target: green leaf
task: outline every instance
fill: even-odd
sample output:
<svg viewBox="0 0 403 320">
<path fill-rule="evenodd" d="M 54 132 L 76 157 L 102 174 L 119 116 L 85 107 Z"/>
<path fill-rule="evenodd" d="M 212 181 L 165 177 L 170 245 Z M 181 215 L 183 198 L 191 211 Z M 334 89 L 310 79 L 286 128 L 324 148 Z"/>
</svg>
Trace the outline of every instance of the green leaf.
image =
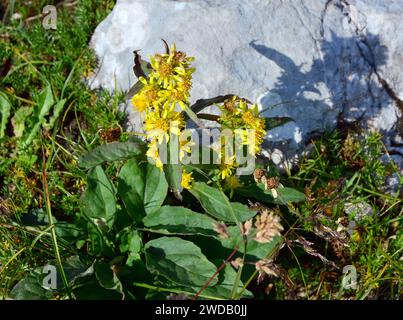
<svg viewBox="0 0 403 320">
<path fill-rule="evenodd" d="M 96 263 L 95 261 L 94 267 L 95 275 L 100 285 L 104 288 L 109 290 L 113 290 L 119 292 L 122 296 L 122 300 L 124 297 L 124 295 L 122 283 L 121 283 L 116 274 L 112 269 L 107 263 L 101 261 L 97 261 Z"/>
<path fill-rule="evenodd" d="M 156 210 L 160 208 L 165 199 L 167 195 L 168 189 L 168 184 L 165 177 L 164 171 L 151 164 L 147 163 L 147 170 L 145 182 L 144 197 L 144 206 L 146 214 L 149 214 Z"/>
<path fill-rule="evenodd" d="M 205 211 L 212 216 L 220 220 L 227 222 L 236 222 L 233 215 L 232 208 L 228 199 L 224 193 L 218 189 L 211 187 L 204 183 L 200 182 L 194 182 L 190 190 L 191 194 L 197 198 Z"/>
<path fill-rule="evenodd" d="M 31 107 L 20 107 L 15 113 L 11 121 L 13 128 L 14 135 L 18 138 L 22 137 L 25 129 L 25 122 L 27 118 L 28 117 L 32 114 L 33 108 Z"/>
<path fill-rule="evenodd" d="M 268 131 L 275 128 L 283 125 L 289 122 L 294 121 L 294 119 L 287 117 L 272 117 L 270 118 L 264 118 L 265 120 L 265 129 Z"/>
<path fill-rule="evenodd" d="M 53 262 L 45 266 L 39 267 L 35 269 L 27 276 L 15 285 L 11 292 L 11 298 L 16 299 L 30 300 L 43 299 L 49 299 L 57 292 L 63 292 L 65 288 L 61 276 L 60 270 L 54 260 Z M 92 267 L 88 267 L 82 263 L 78 256 L 70 256 L 63 262 L 63 266 L 69 285 L 72 286 L 77 280 L 88 276 L 92 274 Z M 45 277 L 51 276 L 52 269 L 44 269 L 48 266 L 53 266 L 55 272 L 54 279 L 56 280 L 55 284 L 55 289 L 45 288 L 49 285 Z"/>
<path fill-rule="evenodd" d="M 79 158 L 78 162 L 80 167 L 87 169 L 100 165 L 108 161 L 114 161 L 128 159 L 142 154 L 143 152 L 142 148 L 140 143 L 134 142 L 113 142 L 111 143 L 105 144 L 97 147 L 88 153 Z"/>
<path fill-rule="evenodd" d="M 6 128 L 7 126 L 8 120 L 9 116 L 10 118 L 11 104 L 6 94 L 2 92 L 0 92 L 0 113 L 1 117 L 0 128 L 0 139 L 4 137 Z"/>
<path fill-rule="evenodd" d="M 282 187 L 276 189 L 278 196 L 277 198 L 274 198 L 270 190 L 265 190 L 263 184 L 251 184 L 251 185 L 240 187 L 234 190 L 236 193 L 244 197 L 257 199 L 258 200 L 267 203 L 282 204 L 286 204 L 290 202 L 302 202 L 306 199 L 304 194 L 292 188 L 286 187 L 280 188 Z"/>
<path fill-rule="evenodd" d="M 218 283 L 214 286 L 209 286 L 204 290 L 203 290 L 202 294 L 209 296 L 225 299 L 231 299 L 232 290 L 236 280 L 237 272 L 233 269 L 231 265 L 227 264 L 221 272 L 218 278 Z M 242 295 L 243 298 L 252 298 L 253 294 L 249 291 L 245 290 Z M 243 288 L 243 283 L 239 280 L 237 293 Z M 217 259 L 217 264 L 221 264 L 223 262 Z M 197 293 L 198 288 L 194 288 Z"/>
<path fill-rule="evenodd" d="M 98 280 L 96 278 L 94 274 L 93 276 L 87 279 L 81 283 L 73 289 L 74 294 L 77 300 L 122 300 L 122 294 L 117 292 L 118 291 L 110 290 L 106 289 L 100 285 Z"/>
<path fill-rule="evenodd" d="M 104 223 L 111 229 L 115 219 L 116 205 L 115 188 L 105 174 L 101 166 L 97 166 L 89 172 L 87 177 L 88 185 L 83 195 L 84 211 L 87 216 L 101 220 Z"/>
<path fill-rule="evenodd" d="M 168 185 L 163 171 L 151 164 L 147 163 L 145 167 L 141 166 L 140 167 L 134 159 L 130 160 L 123 166 L 119 175 L 118 182 L 119 193 L 122 197 L 123 201 L 130 216 L 136 221 L 140 221 L 144 215 L 144 213 L 148 214 L 160 208 L 167 195 L 168 189 Z"/>
<path fill-rule="evenodd" d="M 37 104 L 34 110 L 34 115 L 37 119 L 41 120 L 45 119 L 44 118 L 49 112 L 54 102 L 53 94 L 50 86 L 47 86 L 39 95 L 38 97 Z"/>
<path fill-rule="evenodd" d="M 144 225 L 149 228 L 157 231 L 175 234 L 199 234 L 209 236 L 216 236 L 217 234 L 214 230 L 214 226 L 215 220 L 207 216 L 183 207 L 164 206 L 156 211 L 146 216 L 143 220 Z"/>
<path fill-rule="evenodd" d="M 247 198 L 253 198 L 266 203 L 273 203 L 274 199 L 271 192 L 265 192 L 264 187 L 259 186 L 256 184 L 252 184 L 247 186 L 242 186 L 238 188 L 235 189 L 235 192 L 240 195 Z"/>
<path fill-rule="evenodd" d="M 151 66 L 150 62 L 149 62 L 145 60 L 141 59 L 141 65 L 142 69 L 144 72 L 146 76 L 147 78 L 148 76 L 153 70 Z"/>
<path fill-rule="evenodd" d="M 139 253 L 142 247 L 142 240 L 138 232 L 138 231 L 128 228 L 124 230 L 118 235 L 118 236 L 120 244 L 119 248 L 121 253 L 129 252 L 132 253 Z"/>
<path fill-rule="evenodd" d="M 200 127 L 203 128 L 204 126 L 201 122 L 199 118 L 198 118 L 196 114 L 187 104 L 183 104 L 182 107 L 188 117 L 189 118 L 196 124 Z"/>
<path fill-rule="evenodd" d="M 152 272 L 157 273 L 178 284 L 186 286 L 194 286 L 201 287 L 211 278 L 216 271 L 216 267 L 203 255 L 199 247 L 191 242 L 175 237 L 162 237 L 148 242 L 145 247 L 145 253 L 147 268 Z M 211 285 L 215 285 L 218 279 L 214 278 L 211 282 Z"/>
<path fill-rule="evenodd" d="M 140 81 L 138 81 L 130 88 L 125 97 L 125 100 L 129 100 L 136 94 L 144 87 L 144 84 Z"/>
<path fill-rule="evenodd" d="M 80 259 L 78 255 L 68 257 L 62 264 L 69 286 L 73 286 L 78 280 L 92 275 L 94 271 L 92 266 L 85 265 Z M 62 279 L 59 268 L 57 267 L 58 276 L 57 277 L 58 288 L 63 288 L 64 290 L 64 285 Z M 56 265 L 56 262 L 53 263 Z"/>
<path fill-rule="evenodd" d="M 34 270 L 27 276 L 18 282 L 13 288 L 10 293 L 10 298 L 18 300 L 46 300 L 51 298 L 53 294 L 51 290 L 46 289 L 42 286 L 45 274 L 43 271 L 43 266 Z"/>
<path fill-rule="evenodd" d="M 53 114 L 48 123 L 45 124 L 44 127 L 49 130 L 52 128 L 59 117 L 64 107 L 66 101 L 68 100 L 64 99 L 61 99 L 63 100 L 59 100 L 55 105 L 53 109 Z"/>
<path fill-rule="evenodd" d="M 189 191 L 198 199 L 202 206 L 205 211 L 212 216 L 222 221 L 235 223 L 245 221 L 251 218 L 256 215 L 256 211 L 250 210 L 247 206 L 240 203 L 231 203 L 225 194 L 220 190 L 216 188 L 211 187 L 204 183 L 200 182 L 195 182 L 192 187 Z"/>
<path fill-rule="evenodd" d="M 164 165 L 164 170 L 169 187 L 172 191 L 181 191 L 182 168 L 182 164 L 168 164 Z"/>
<path fill-rule="evenodd" d="M 306 199 L 305 194 L 293 188 L 285 187 L 284 188 L 280 188 L 276 189 L 278 194 L 278 198 L 275 199 L 275 203 L 281 204 L 285 204 L 291 202 L 304 202 Z"/>
<path fill-rule="evenodd" d="M 126 163 L 121 169 L 118 178 L 118 191 L 123 201 L 125 206 L 128 213 L 134 220 L 138 222 L 145 215 L 144 206 L 145 175 L 143 169 L 138 164 L 136 160 L 130 158 Z"/>
<path fill-rule="evenodd" d="M 243 222 L 252 218 L 257 214 L 257 211 L 255 210 L 250 209 L 249 207 L 243 204 L 236 202 L 232 202 L 230 203 L 235 214 L 238 220 L 238 221 Z"/>
<path fill-rule="evenodd" d="M 36 106 L 35 106 L 33 114 L 33 118 L 31 122 L 33 125 L 26 139 L 22 142 L 22 147 L 28 146 L 33 140 L 36 136 L 40 128 L 45 122 L 45 117 L 49 112 L 54 102 L 53 94 L 50 86 L 47 86 L 39 95 Z"/>
<path fill-rule="evenodd" d="M 79 227 L 74 224 L 71 224 L 64 221 L 59 222 L 55 223 L 55 229 L 57 236 L 64 239 L 64 240 L 71 241 L 77 240 L 83 233 L 83 230 Z"/>
<path fill-rule="evenodd" d="M 129 228 L 124 229 L 118 236 L 120 244 L 119 247 L 121 253 L 129 253 L 126 263 L 129 266 L 141 261 L 140 252 L 143 246 L 141 237 L 137 231 Z"/>
</svg>

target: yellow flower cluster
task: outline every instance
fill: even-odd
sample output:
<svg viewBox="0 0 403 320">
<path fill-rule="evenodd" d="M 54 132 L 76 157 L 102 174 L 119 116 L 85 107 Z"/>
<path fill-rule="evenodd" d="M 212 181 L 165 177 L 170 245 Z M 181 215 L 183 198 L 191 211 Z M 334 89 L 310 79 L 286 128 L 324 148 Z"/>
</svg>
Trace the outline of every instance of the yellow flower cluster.
<svg viewBox="0 0 403 320">
<path fill-rule="evenodd" d="M 222 129 L 228 129 L 235 134 L 235 141 L 240 141 L 242 146 L 247 146 L 247 152 L 255 157 L 260 152 L 262 143 L 266 134 L 265 125 L 265 120 L 259 116 L 257 105 L 249 106 L 245 100 L 235 97 L 233 99 L 225 101 L 220 107 L 221 114 L 218 120 L 222 127 Z M 220 155 L 221 161 L 219 176 L 224 182 L 224 187 L 228 188 L 233 194 L 233 190 L 241 185 L 239 181 L 233 175 L 238 165 L 235 160 L 235 157 L 226 155 L 226 147 L 228 147 L 225 142 L 222 142 Z"/>
<path fill-rule="evenodd" d="M 177 50 L 175 44 L 164 54 L 156 54 L 150 58 L 151 71 L 148 76 L 138 78 L 142 86 L 141 90 L 133 96 L 132 103 L 135 109 L 143 115 L 144 123 L 144 128 L 148 142 L 148 149 L 146 155 L 153 160 L 158 168 L 162 169 L 163 165 L 159 147 L 164 143 L 168 143 L 172 137 L 179 137 L 179 160 L 191 152 L 190 146 L 193 144 L 183 137 L 187 135 L 185 120 L 180 111 L 189 111 L 189 92 L 192 86 L 192 75 L 196 69 L 191 67 L 192 57 L 187 57 L 185 53 Z M 218 120 L 223 130 L 227 129 L 241 144 L 242 150 L 246 146 L 249 154 L 255 157 L 260 151 L 260 147 L 266 133 L 265 128 L 265 121 L 260 116 L 256 105 L 248 105 L 247 101 L 236 97 L 226 101 L 220 106 L 221 114 Z M 228 153 L 228 148 L 234 147 L 222 137 L 216 150 L 221 160 L 218 177 L 223 183 L 224 189 L 228 190 L 232 196 L 234 190 L 241 185 L 235 174 L 236 168 L 239 166 L 233 153 Z M 182 188 L 191 189 L 192 179 L 191 173 L 183 172 L 182 179 Z"/>
<path fill-rule="evenodd" d="M 182 174 L 181 183 L 181 187 L 185 189 L 191 189 L 191 186 L 194 179 L 191 172 L 190 173 L 185 170 L 183 170 Z"/>
<path fill-rule="evenodd" d="M 231 100 L 228 100 L 220 106 L 221 114 L 219 121 L 223 128 L 231 129 L 240 139 L 243 145 L 247 145 L 249 153 L 256 157 L 256 156 L 261 150 L 261 145 L 266 134 L 265 125 L 265 120 L 260 117 L 257 105 L 249 106 L 245 100 L 235 97 Z"/>
<path fill-rule="evenodd" d="M 135 109 L 140 112 L 145 114 L 144 128 L 149 142 L 147 156 L 153 159 L 157 167 L 162 168 L 163 166 L 158 150 L 158 146 L 165 142 L 169 142 L 170 135 L 174 135 L 179 136 L 185 127 L 185 120 L 180 112 L 175 111 L 175 108 L 178 104 L 183 110 L 188 104 L 189 91 L 192 85 L 192 74 L 195 70 L 189 65 L 193 61 L 193 57 L 187 57 L 185 53 L 177 50 L 174 44 L 166 54 L 157 54 L 150 58 L 152 70 L 147 78 L 141 77 L 139 79 L 143 86 L 141 90 L 133 96 L 132 103 Z M 181 158 L 189 151 L 189 147 L 185 144 L 181 142 L 181 147 L 180 154 Z"/>
</svg>

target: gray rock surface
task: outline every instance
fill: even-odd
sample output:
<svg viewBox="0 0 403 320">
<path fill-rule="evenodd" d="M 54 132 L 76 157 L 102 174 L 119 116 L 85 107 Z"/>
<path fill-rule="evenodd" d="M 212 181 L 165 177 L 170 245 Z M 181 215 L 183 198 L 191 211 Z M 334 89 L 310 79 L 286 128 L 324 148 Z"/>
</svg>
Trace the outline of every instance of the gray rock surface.
<svg viewBox="0 0 403 320">
<path fill-rule="evenodd" d="M 268 133 L 265 151 L 269 157 L 274 149 L 292 162 L 296 160 L 295 154 L 303 150 L 309 138 L 337 125 L 357 121 L 363 128 L 385 132 L 387 144 L 396 149 L 397 158 L 403 154 L 402 144 L 392 142 L 402 141 L 403 73 L 403 0 L 317 0 L 291 1 L 271 0 L 119 0 L 111 13 L 97 28 L 90 42 L 99 59 L 99 69 L 91 82 L 91 88 L 119 89 L 126 91 L 136 80 L 132 71 L 134 49 L 141 49 L 142 56 L 147 59 L 151 54 L 164 50 L 160 38 L 166 39 L 168 43 L 176 43 L 178 48 L 196 58 L 192 101 L 222 94 L 233 93 L 259 103 L 265 116 L 288 116 L 296 120 Z M 138 115 L 127 105 L 129 128 L 136 130 L 139 123 Z"/>
</svg>

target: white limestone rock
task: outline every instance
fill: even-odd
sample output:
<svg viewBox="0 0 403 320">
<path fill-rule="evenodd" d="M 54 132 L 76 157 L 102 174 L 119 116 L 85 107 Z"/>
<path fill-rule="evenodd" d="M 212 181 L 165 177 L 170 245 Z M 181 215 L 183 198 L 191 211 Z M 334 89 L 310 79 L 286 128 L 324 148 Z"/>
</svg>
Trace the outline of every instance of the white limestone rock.
<svg viewBox="0 0 403 320">
<path fill-rule="evenodd" d="M 97 27 L 90 44 L 99 58 L 99 69 L 90 82 L 92 88 L 128 90 L 136 81 L 133 72 L 133 50 L 141 49 L 141 55 L 146 59 L 152 54 L 163 50 L 161 37 L 169 43 L 175 42 L 178 48 L 196 58 L 192 101 L 224 94 L 233 93 L 259 103 L 264 116 L 287 116 L 296 120 L 269 132 L 264 147 L 268 155 L 275 149 L 282 150 L 286 158 L 293 159 L 303 150 L 309 138 L 337 125 L 339 119 L 345 122 L 358 121 L 365 129 L 378 130 L 391 137 L 402 131 L 403 85 L 403 0 L 319 0 L 291 1 L 235 0 L 118 0 L 111 14 Z M 140 120 L 135 112 L 128 112 L 128 127 L 135 131 Z M 402 145 L 397 147 L 403 155 Z"/>
</svg>

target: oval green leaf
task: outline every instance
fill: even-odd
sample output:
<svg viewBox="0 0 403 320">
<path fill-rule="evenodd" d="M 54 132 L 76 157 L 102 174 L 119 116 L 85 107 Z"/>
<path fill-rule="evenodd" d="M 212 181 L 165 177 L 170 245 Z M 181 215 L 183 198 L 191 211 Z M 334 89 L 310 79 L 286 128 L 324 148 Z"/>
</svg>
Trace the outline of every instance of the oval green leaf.
<svg viewBox="0 0 403 320">
<path fill-rule="evenodd" d="M 89 217 L 100 219 L 111 229 L 115 219 L 116 205 L 115 188 L 104 172 L 101 166 L 97 166 L 89 172 L 87 177 L 88 185 L 83 195 L 82 200 L 84 207 L 83 209 Z"/>
<path fill-rule="evenodd" d="M 114 161 L 128 159 L 142 154 L 143 152 L 142 148 L 140 143 L 126 141 L 128 142 L 114 142 L 102 145 L 95 148 L 93 150 L 79 158 L 78 163 L 81 168 L 85 169 L 89 169 L 102 164 L 109 161 Z"/>
<path fill-rule="evenodd" d="M 168 189 L 168 184 L 165 177 L 164 171 L 151 164 L 147 164 L 147 171 L 145 180 L 144 199 L 144 206 L 146 214 L 149 214 L 156 210 L 160 208 L 165 199 L 167 195 Z"/>
<path fill-rule="evenodd" d="M 199 247 L 191 242 L 175 237 L 163 237 L 149 241 L 145 247 L 145 254 L 147 267 L 152 273 L 157 273 L 174 282 L 181 285 L 201 287 L 211 278 L 216 271 L 215 265 L 209 261 L 202 253 Z M 209 285 L 215 285 L 217 282 L 217 278 L 214 278 Z"/>
<path fill-rule="evenodd" d="M 214 226 L 215 220 L 207 216 L 183 207 L 178 207 L 164 206 L 156 211 L 146 216 L 143 220 L 144 225 L 148 228 L 164 233 L 179 234 L 199 234 L 209 236 L 216 236 L 217 234 L 214 230 Z"/>
<path fill-rule="evenodd" d="M 140 221 L 145 214 L 144 207 L 144 200 L 145 178 L 144 170 L 138 164 L 134 159 L 130 159 L 121 169 L 118 178 L 118 192 L 122 199 L 128 213 L 135 221 Z"/>
<path fill-rule="evenodd" d="M 222 221 L 229 222 L 236 222 L 234 216 L 229 200 L 223 192 L 216 188 L 211 187 L 204 183 L 200 182 L 195 182 L 190 190 L 191 194 L 196 197 L 202 206 L 205 211 L 210 215 Z"/>
</svg>

